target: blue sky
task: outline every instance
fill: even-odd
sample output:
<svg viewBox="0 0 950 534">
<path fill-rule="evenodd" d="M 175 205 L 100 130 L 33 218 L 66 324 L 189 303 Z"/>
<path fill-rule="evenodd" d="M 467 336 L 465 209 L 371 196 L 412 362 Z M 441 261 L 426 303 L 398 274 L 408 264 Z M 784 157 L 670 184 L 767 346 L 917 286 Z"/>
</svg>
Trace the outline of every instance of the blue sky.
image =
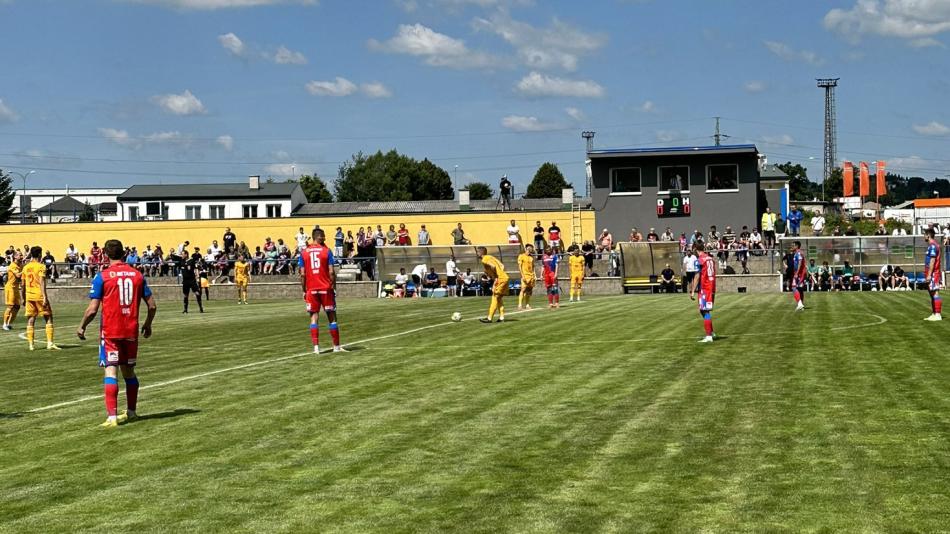
<svg viewBox="0 0 950 534">
<path fill-rule="evenodd" d="M 596 130 L 596 147 L 691 145 L 711 143 L 715 115 L 731 142 L 753 142 L 774 162 L 793 160 L 807 164 L 813 180 L 821 175 L 823 94 L 815 85 L 815 77 L 838 77 L 839 160 L 887 160 L 889 171 L 929 177 L 950 175 L 950 57 L 950 0 L 844 0 L 827 2 L 624 0 L 573 1 L 511 0 L 0 0 L 4 37 L 0 52 L 0 168 L 22 172 L 37 168 L 32 186 L 119 187 L 136 183 L 243 180 L 249 173 L 282 178 L 313 172 L 332 180 L 340 163 L 354 153 L 394 148 L 418 158 L 429 157 L 457 176 L 460 185 L 477 178 L 494 184 L 506 172 L 522 192 L 538 164 L 552 160 L 580 188 L 584 182 L 582 129 Z"/>
</svg>

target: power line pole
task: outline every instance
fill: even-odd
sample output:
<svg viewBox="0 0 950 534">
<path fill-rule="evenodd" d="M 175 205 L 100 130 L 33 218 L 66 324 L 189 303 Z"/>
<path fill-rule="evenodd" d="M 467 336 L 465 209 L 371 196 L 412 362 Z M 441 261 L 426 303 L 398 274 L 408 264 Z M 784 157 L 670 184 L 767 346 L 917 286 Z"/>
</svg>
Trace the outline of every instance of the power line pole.
<svg viewBox="0 0 950 534">
<path fill-rule="evenodd" d="M 595 131 L 582 131 L 582 138 L 584 138 L 586 142 L 586 148 L 585 159 L 589 159 L 589 154 L 593 149 L 593 139 L 595 135 Z M 590 199 L 592 187 L 592 177 L 588 175 L 585 182 L 585 197 Z"/>
<path fill-rule="evenodd" d="M 836 115 L 835 88 L 837 87 L 839 78 L 828 78 L 824 79 L 816 79 L 818 87 L 824 88 L 825 92 L 824 148 L 823 163 L 822 200 L 824 202 L 824 184 L 830 178 L 836 162 Z"/>
</svg>

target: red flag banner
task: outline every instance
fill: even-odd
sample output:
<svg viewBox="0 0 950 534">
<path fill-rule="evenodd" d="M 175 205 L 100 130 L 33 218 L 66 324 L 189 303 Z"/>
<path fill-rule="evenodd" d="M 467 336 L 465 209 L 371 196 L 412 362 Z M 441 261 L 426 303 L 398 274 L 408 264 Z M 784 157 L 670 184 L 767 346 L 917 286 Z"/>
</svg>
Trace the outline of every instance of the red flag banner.
<svg viewBox="0 0 950 534">
<path fill-rule="evenodd" d="M 876 161 L 876 193 L 878 198 L 882 196 L 887 194 L 887 189 L 885 175 L 886 177 L 886 163 L 883 161 Z"/>
<path fill-rule="evenodd" d="M 870 196 L 869 166 L 866 162 L 860 162 L 859 181 L 859 194 L 861 197 Z"/>
<path fill-rule="evenodd" d="M 845 197 L 849 197 L 854 196 L 854 173 L 853 164 L 849 161 L 845 161 L 843 171 L 843 193 Z"/>
</svg>

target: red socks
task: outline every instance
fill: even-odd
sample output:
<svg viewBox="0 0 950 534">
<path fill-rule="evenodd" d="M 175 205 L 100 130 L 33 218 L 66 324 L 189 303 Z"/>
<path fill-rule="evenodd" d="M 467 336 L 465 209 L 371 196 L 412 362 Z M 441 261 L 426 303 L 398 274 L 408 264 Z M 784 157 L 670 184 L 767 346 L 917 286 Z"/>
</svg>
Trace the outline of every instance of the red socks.
<svg viewBox="0 0 950 534">
<path fill-rule="evenodd" d="M 115 378 L 106 377 L 104 380 L 105 403 L 108 416 L 115 417 L 117 413 L 117 408 L 118 386 L 117 379 Z"/>
<path fill-rule="evenodd" d="M 319 328 L 318 324 L 310 324 L 310 333 L 313 345 L 318 347 L 319 333 Z"/>
<path fill-rule="evenodd" d="M 707 336 L 711 336 L 713 333 L 713 327 L 711 319 L 704 319 L 704 326 L 705 332 Z"/>
<path fill-rule="evenodd" d="M 139 388 L 139 383 L 137 377 L 125 378 L 127 403 L 128 410 L 133 412 L 136 410 L 137 400 L 137 396 Z"/>
<path fill-rule="evenodd" d="M 340 336 L 338 326 L 336 322 L 331 322 L 329 325 L 329 329 L 333 344 L 334 347 L 340 347 Z"/>
</svg>

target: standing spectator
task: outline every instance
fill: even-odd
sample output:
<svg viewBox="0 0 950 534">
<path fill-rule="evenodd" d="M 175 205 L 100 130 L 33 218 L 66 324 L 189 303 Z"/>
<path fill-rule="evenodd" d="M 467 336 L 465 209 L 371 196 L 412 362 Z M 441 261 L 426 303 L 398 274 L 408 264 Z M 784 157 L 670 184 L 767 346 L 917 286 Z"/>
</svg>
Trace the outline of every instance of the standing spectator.
<svg viewBox="0 0 950 534">
<path fill-rule="evenodd" d="M 772 249 L 775 245 L 775 225 L 776 217 L 769 207 L 766 207 L 764 212 L 761 217 L 761 228 L 764 238 L 764 245 L 766 249 Z"/>
<path fill-rule="evenodd" d="M 54 257 L 51 253 L 48 249 L 42 259 L 42 263 L 44 263 L 46 267 L 47 277 L 50 279 L 55 280 L 59 277 L 59 273 L 56 266 Z"/>
<path fill-rule="evenodd" d="M 470 244 L 470 240 L 466 239 L 464 231 L 462 227 L 462 223 L 458 223 L 457 228 L 453 230 L 451 234 L 453 238 L 453 244 L 458 246 L 459 245 L 466 245 Z"/>
<path fill-rule="evenodd" d="M 448 292 L 448 296 L 462 296 L 456 292 L 458 277 L 458 272 L 454 256 L 451 256 L 449 260 L 446 263 L 446 284 Z"/>
<path fill-rule="evenodd" d="M 613 237 L 606 227 L 604 228 L 599 238 L 599 246 L 601 251 L 606 252 L 613 250 Z"/>
<path fill-rule="evenodd" d="M 596 250 L 596 247 L 593 241 L 588 240 L 584 242 L 580 249 L 584 260 L 585 268 L 585 277 L 593 274 L 593 268 Z"/>
<path fill-rule="evenodd" d="M 373 234 L 376 242 L 376 247 L 379 248 L 386 246 L 386 238 L 381 226 L 382 225 L 377 225 L 375 233 Z"/>
<path fill-rule="evenodd" d="M 548 229 L 549 240 L 549 244 L 554 250 L 556 254 L 562 252 L 561 233 L 561 229 L 557 226 L 556 221 L 552 221 L 551 225 Z"/>
<path fill-rule="evenodd" d="M 641 232 L 635 227 L 633 227 L 630 232 L 629 239 L 630 242 L 640 242 L 643 240 L 643 236 Z"/>
<path fill-rule="evenodd" d="M 825 225 L 825 219 L 823 214 L 819 213 L 814 217 L 813 217 L 811 222 L 814 236 L 821 236 Z"/>
<path fill-rule="evenodd" d="M 679 248 L 681 252 L 685 252 L 688 248 L 688 241 L 685 233 L 681 233 L 679 239 Z"/>
<path fill-rule="evenodd" d="M 507 232 L 507 240 L 508 244 L 521 244 L 522 240 L 521 241 L 520 229 L 513 218 L 506 230 Z"/>
<path fill-rule="evenodd" d="M 741 274 L 750 274 L 750 270 L 748 269 L 749 249 L 748 239 L 741 239 L 736 242 L 736 258 L 739 262 L 741 267 Z"/>
<path fill-rule="evenodd" d="M 782 215 L 777 215 L 776 220 L 774 226 L 776 238 L 776 243 L 784 237 L 787 229 L 786 227 L 786 223 L 781 216 Z"/>
<path fill-rule="evenodd" d="M 221 250 L 217 240 L 213 240 L 212 244 L 210 247 L 210 252 L 215 258 L 220 254 Z"/>
<path fill-rule="evenodd" d="M 669 293 L 675 293 L 675 279 L 674 281 L 675 273 L 668 262 L 660 274 L 660 290 Z"/>
<path fill-rule="evenodd" d="M 339 259 L 343 259 L 345 257 L 344 248 L 345 236 L 343 231 L 341 227 L 337 227 L 334 237 L 334 256 Z"/>
<path fill-rule="evenodd" d="M 800 236 L 800 226 L 805 216 L 798 206 L 793 206 L 788 216 L 788 232 L 790 236 L 796 237 Z"/>
<path fill-rule="evenodd" d="M 878 227 L 875 230 L 873 235 L 876 236 L 886 236 L 887 234 L 886 227 L 885 229 L 884 223 L 879 223 Z"/>
<path fill-rule="evenodd" d="M 90 250 L 89 259 L 91 266 L 90 272 L 90 276 L 92 276 L 99 271 L 100 267 L 103 262 L 104 255 L 102 249 L 98 246 L 97 242 L 94 241 Z"/>
<path fill-rule="evenodd" d="M 660 241 L 667 242 L 672 242 L 676 240 L 676 239 L 671 228 L 667 227 L 663 234 L 660 237 Z"/>
<path fill-rule="evenodd" d="M 499 182 L 499 187 L 503 210 L 511 210 L 511 201 L 513 185 L 508 179 L 507 175 L 504 175 Z"/>
<path fill-rule="evenodd" d="M 540 255 L 544 249 L 545 245 L 545 240 L 544 235 L 545 231 L 540 221 L 536 221 L 536 225 L 533 229 L 534 238 L 533 239 L 535 249 Z"/>
<path fill-rule="evenodd" d="M 699 271 L 700 267 L 699 261 L 693 247 L 689 247 L 684 256 L 683 261 L 684 283 L 683 282 L 684 291 L 692 286 L 693 281 Z"/>
<path fill-rule="evenodd" d="M 656 233 L 655 228 L 651 227 L 647 235 L 647 242 L 657 242 L 659 239 L 659 235 Z"/>
<path fill-rule="evenodd" d="M 350 258 L 354 256 L 356 251 L 355 248 L 356 239 L 353 235 L 352 230 L 348 230 L 347 235 L 344 240 L 342 251 L 343 253 L 342 258 Z"/>
<path fill-rule="evenodd" d="M 263 268 L 265 259 L 265 255 L 260 246 L 256 246 L 255 251 L 253 257 L 252 255 L 251 262 L 252 274 L 258 275 L 263 273 Z"/>
<path fill-rule="evenodd" d="M 223 236 L 222 240 L 224 248 L 225 253 L 229 253 L 235 248 L 236 242 L 236 235 L 232 232 L 230 227 L 227 227 Z"/>
<path fill-rule="evenodd" d="M 410 234 L 404 223 L 400 223 L 398 232 L 397 233 L 397 246 L 411 246 Z"/>
<path fill-rule="evenodd" d="M 386 244 L 388 246 L 393 246 L 397 245 L 397 234 L 395 230 L 395 225 L 390 224 L 389 229 L 385 234 Z"/>
<path fill-rule="evenodd" d="M 304 248 L 306 248 L 309 238 L 304 231 L 303 227 L 299 227 L 299 231 L 295 236 L 295 241 L 297 250 L 301 250 Z"/>
<path fill-rule="evenodd" d="M 418 233 L 417 238 L 417 246 L 431 246 L 431 238 L 429 233 L 426 228 L 426 224 L 422 224 Z"/>
</svg>

